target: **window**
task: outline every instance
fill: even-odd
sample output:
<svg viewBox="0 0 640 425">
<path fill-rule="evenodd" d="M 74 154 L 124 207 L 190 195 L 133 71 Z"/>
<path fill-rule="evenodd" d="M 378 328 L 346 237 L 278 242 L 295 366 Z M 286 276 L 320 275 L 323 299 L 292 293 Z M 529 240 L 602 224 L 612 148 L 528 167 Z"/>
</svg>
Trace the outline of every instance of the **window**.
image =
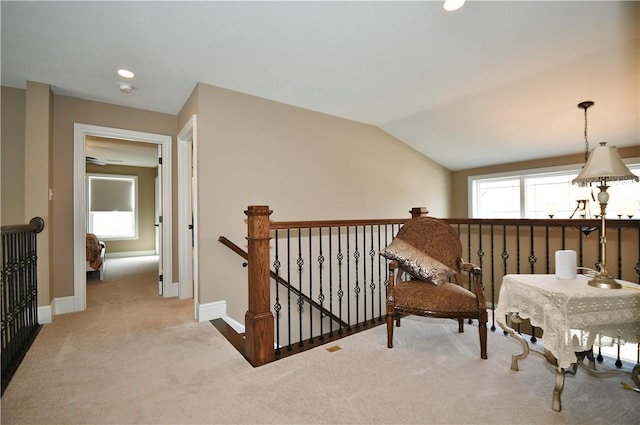
<svg viewBox="0 0 640 425">
<path fill-rule="evenodd" d="M 137 176 L 110 175 L 104 174 L 88 174 L 87 179 L 88 221 L 88 232 L 96 234 L 100 239 L 137 239 Z"/>
<path fill-rule="evenodd" d="M 471 193 L 470 212 L 472 218 L 548 218 L 550 214 L 557 218 L 568 218 L 576 211 L 575 218 L 580 214 L 589 214 L 592 218 L 599 214 L 600 207 L 596 200 L 599 189 L 594 185 L 589 188 L 581 188 L 570 183 L 579 174 L 580 166 L 539 170 L 530 170 L 518 173 L 505 173 L 497 175 L 473 176 L 469 177 L 469 185 Z M 637 183 L 622 182 L 618 184 L 611 184 L 608 190 L 610 198 L 607 208 L 607 217 L 619 217 L 638 216 L 640 212 L 640 189 Z M 577 200 L 589 199 L 589 212 L 576 212 Z M 626 164 L 634 174 L 640 175 L 640 163 Z"/>
</svg>

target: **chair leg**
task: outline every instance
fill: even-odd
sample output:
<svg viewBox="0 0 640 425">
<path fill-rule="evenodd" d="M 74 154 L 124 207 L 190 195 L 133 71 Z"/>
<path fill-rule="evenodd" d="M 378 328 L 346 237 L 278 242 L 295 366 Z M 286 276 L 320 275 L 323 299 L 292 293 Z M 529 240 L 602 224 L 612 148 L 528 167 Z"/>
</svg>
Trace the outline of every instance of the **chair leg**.
<svg viewBox="0 0 640 425">
<path fill-rule="evenodd" d="M 487 359 L 487 327 L 486 322 L 480 322 L 479 325 L 479 333 L 480 341 L 481 357 L 483 359 Z"/>
<path fill-rule="evenodd" d="M 459 333 L 463 333 L 464 331 L 464 319 L 458 319 L 458 331 Z"/>
<path fill-rule="evenodd" d="M 387 344 L 388 348 L 393 348 L 393 343 L 394 321 L 394 314 L 392 313 L 387 313 L 386 321 L 387 331 L 387 340 L 388 338 Z"/>
</svg>

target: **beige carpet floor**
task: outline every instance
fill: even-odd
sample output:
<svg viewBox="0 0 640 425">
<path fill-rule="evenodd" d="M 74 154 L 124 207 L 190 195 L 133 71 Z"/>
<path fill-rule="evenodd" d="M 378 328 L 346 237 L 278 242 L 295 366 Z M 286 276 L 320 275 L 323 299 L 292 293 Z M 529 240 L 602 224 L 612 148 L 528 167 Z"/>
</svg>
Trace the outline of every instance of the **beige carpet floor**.
<svg viewBox="0 0 640 425">
<path fill-rule="evenodd" d="M 550 409 L 554 372 L 541 356 L 533 354 L 520 363 L 520 372 L 510 371 L 510 355 L 518 352 L 519 345 L 501 332 L 489 333 L 489 360 L 479 359 L 477 328 L 468 325 L 465 334 L 458 334 L 453 320 L 406 318 L 396 333 L 394 349 L 386 349 L 385 327 L 375 328 L 332 343 L 342 349 L 330 353 L 326 345 L 255 369 L 207 322 L 197 324 L 193 319 L 193 301 L 159 298 L 152 264 L 133 273 L 111 270 L 113 279 L 88 283 L 88 308 L 83 312 L 57 316 L 52 324 L 45 325 L 1 399 L 2 424 L 405 424 L 640 424 L 640 394 L 622 389 L 621 381 L 631 382 L 627 375 L 618 374 L 604 378 L 591 377 L 579 369 L 577 376 L 568 376 L 563 395 L 563 411 L 558 413 Z"/>
</svg>

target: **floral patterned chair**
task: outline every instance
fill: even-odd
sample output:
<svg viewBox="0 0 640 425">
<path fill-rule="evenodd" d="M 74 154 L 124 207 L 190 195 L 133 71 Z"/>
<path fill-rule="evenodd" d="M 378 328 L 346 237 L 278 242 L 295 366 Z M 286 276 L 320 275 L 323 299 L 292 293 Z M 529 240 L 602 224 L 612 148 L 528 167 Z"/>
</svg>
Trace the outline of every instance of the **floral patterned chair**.
<svg viewBox="0 0 640 425">
<path fill-rule="evenodd" d="M 379 253 L 383 256 L 393 261 L 389 263 L 389 282 L 387 302 L 387 346 L 393 348 L 394 321 L 400 327 L 400 317 L 407 314 L 440 318 L 458 319 L 458 332 L 464 332 L 464 319 L 478 319 L 481 359 L 487 359 L 487 313 L 480 268 L 462 259 L 462 245 L 457 232 L 445 221 L 430 217 L 418 217 L 410 220 L 401 228 L 390 245 Z M 463 287 L 461 276 L 462 272 L 471 273 L 472 291 Z"/>
</svg>

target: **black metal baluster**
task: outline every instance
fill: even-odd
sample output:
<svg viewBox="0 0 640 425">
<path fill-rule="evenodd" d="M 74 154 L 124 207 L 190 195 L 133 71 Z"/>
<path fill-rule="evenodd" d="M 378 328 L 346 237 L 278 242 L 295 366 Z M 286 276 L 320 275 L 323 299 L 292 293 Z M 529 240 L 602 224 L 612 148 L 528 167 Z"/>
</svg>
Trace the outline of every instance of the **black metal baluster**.
<svg viewBox="0 0 640 425">
<path fill-rule="evenodd" d="M 347 227 L 347 233 L 346 237 L 347 247 L 347 253 L 346 257 L 347 261 L 347 292 L 346 290 L 347 298 L 347 331 L 351 332 L 351 298 L 350 285 L 351 281 L 350 264 L 351 260 L 350 253 L 350 230 L 348 225 Z"/>
<path fill-rule="evenodd" d="M 520 225 L 516 225 L 516 266 L 517 274 L 520 274 L 520 259 L 521 255 L 520 242 Z M 521 323 L 517 323 L 517 326 L 516 326 L 518 334 L 521 334 Z"/>
<path fill-rule="evenodd" d="M 388 295 L 389 284 L 388 275 L 388 260 L 385 258 L 382 262 L 384 265 L 383 270 L 384 268 L 384 280 L 385 294 L 384 298 L 385 302 L 383 311 L 381 311 L 381 316 L 386 319 L 386 303 Z M 388 238 L 389 229 L 388 225 L 385 225 L 385 247 L 389 245 L 389 236 Z M 394 230 L 393 225 L 391 225 L 391 232 L 393 238 Z"/>
<path fill-rule="evenodd" d="M 378 256 L 378 289 L 378 309 L 379 313 L 378 320 L 380 323 L 383 319 L 382 293 L 383 283 L 382 265 L 383 263 L 380 256 Z M 383 248 L 381 245 L 381 235 L 382 229 L 380 225 L 378 225 L 377 235 L 378 237 L 378 253 Z"/>
<path fill-rule="evenodd" d="M 320 322 L 320 327 L 319 338 L 322 342 L 325 338 L 324 336 L 323 325 L 323 313 L 324 303 L 325 297 L 323 291 L 323 270 L 324 260 L 322 244 L 322 228 L 320 227 L 318 228 L 319 248 L 319 254 L 318 258 L 319 268 L 319 290 L 318 301 L 321 308 L 319 312 Z"/>
<path fill-rule="evenodd" d="M 33 332 L 34 328 L 37 324 L 37 257 L 36 234 L 32 232 L 27 232 L 27 236 L 29 239 L 32 251 L 31 262 L 32 277 L 29 281 L 29 290 L 27 304 L 25 307 L 26 320 L 28 324 L 25 338 L 29 338 L 29 335 Z"/>
<path fill-rule="evenodd" d="M 550 274 L 550 255 L 549 234 L 549 227 L 547 224 L 545 227 L 545 242 L 546 262 L 546 274 Z"/>
<path fill-rule="evenodd" d="M 494 226 L 495 225 L 491 224 L 490 229 L 491 238 L 490 236 L 491 254 L 491 308 L 494 313 L 495 311 L 495 307 L 496 303 L 495 296 L 495 257 L 494 234 Z M 492 320 L 491 331 L 496 331 L 495 320 L 495 314 L 491 314 Z"/>
<path fill-rule="evenodd" d="M 468 255 L 468 261 L 473 264 L 472 252 L 471 231 L 471 224 L 467 224 L 467 235 Z M 471 276 L 471 272 L 468 272 L 469 281 L 468 284 L 468 288 L 471 289 L 471 281 L 470 283 Z"/>
<path fill-rule="evenodd" d="M 367 273 L 366 256 L 362 255 L 362 268 L 363 272 L 362 277 L 363 286 L 362 287 L 363 301 L 362 308 L 364 316 L 362 323 L 365 324 L 367 323 L 367 292 L 366 288 L 367 282 Z M 366 228 L 364 225 L 362 228 L 362 244 L 363 254 L 366 252 Z"/>
<path fill-rule="evenodd" d="M 308 244 L 308 256 L 310 264 L 309 271 L 309 299 L 311 300 L 313 297 L 313 276 L 312 257 L 313 259 L 312 252 L 312 239 L 313 241 L 312 232 L 312 228 L 308 228 L 308 235 L 309 239 Z M 315 342 L 314 338 L 313 327 L 313 318 L 312 312 L 313 310 L 310 303 L 309 313 L 310 311 L 309 318 L 309 328 L 310 334 L 309 343 L 312 344 Z"/>
<path fill-rule="evenodd" d="M 530 227 L 530 254 L 528 260 L 530 264 L 531 270 L 531 274 L 535 274 L 535 266 L 537 259 L 535 252 L 535 239 L 534 228 L 532 224 Z M 535 333 L 536 328 L 531 324 L 531 336 L 530 341 L 536 344 L 537 340 Z"/>
<path fill-rule="evenodd" d="M 355 307 L 356 311 L 355 324 L 355 328 L 359 329 L 360 318 L 359 315 L 359 303 L 360 299 L 359 296 L 360 292 L 359 271 L 359 261 L 360 255 L 358 241 L 358 226 L 354 226 L 354 236 L 355 244 L 353 258 L 354 256 L 355 282 L 354 290 L 355 298 Z"/>
<path fill-rule="evenodd" d="M 483 249 L 482 225 L 483 224 L 478 224 L 478 244 L 479 244 L 477 253 L 478 257 L 478 265 L 481 270 L 483 270 L 483 260 L 485 253 Z M 472 283 L 472 279 L 470 276 L 469 283 L 469 289 L 471 292 L 472 288 L 471 287 Z M 472 323 L 472 319 L 469 319 L 468 322 L 470 324 Z"/>
<path fill-rule="evenodd" d="M 342 315 L 343 309 L 343 300 L 344 292 L 342 286 L 343 266 L 343 262 L 344 256 L 342 253 L 342 242 L 341 227 L 338 227 L 338 253 L 336 257 L 338 261 L 338 292 L 337 292 L 339 307 L 339 314 L 340 322 L 338 334 L 343 335 L 343 319 Z"/>
<path fill-rule="evenodd" d="M 281 265 L 279 259 L 279 245 L 278 230 L 276 229 L 274 234 L 275 242 L 275 257 L 273 265 L 275 272 L 276 276 L 275 293 L 275 300 L 274 307 L 276 324 L 275 328 L 276 332 L 276 347 L 275 352 L 278 356 L 281 352 L 280 347 L 280 315 L 281 309 L 279 289 L 279 285 L 278 283 L 280 275 L 280 269 Z"/>
<path fill-rule="evenodd" d="M 501 256 L 503 260 L 503 276 L 507 275 L 508 267 L 508 262 L 509 254 L 507 250 L 507 234 L 506 225 L 503 225 L 503 250 Z M 503 334 L 507 335 L 507 331 L 503 330 Z M 505 317 L 505 320 L 509 318 Z"/>
<path fill-rule="evenodd" d="M 304 260 L 302 256 L 302 233 L 301 229 L 298 229 L 298 256 L 297 260 L 298 272 L 299 293 L 297 301 L 299 321 L 298 328 L 299 326 L 299 338 L 298 347 L 303 347 L 303 319 L 302 315 L 304 302 L 302 297 L 303 291 L 303 270 Z"/>
<path fill-rule="evenodd" d="M 520 254 L 521 256 L 520 249 L 520 226 L 516 224 L 516 259 L 517 263 L 516 266 L 517 274 L 520 274 Z"/>
<path fill-rule="evenodd" d="M 369 253 L 370 259 L 370 285 L 369 287 L 371 291 L 371 324 L 375 324 L 375 289 L 376 287 L 374 279 L 374 263 L 375 259 L 374 240 L 374 228 L 372 224 L 370 227 L 370 249 Z"/>
<path fill-rule="evenodd" d="M 583 238 L 584 236 L 582 231 L 578 228 L 578 256 L 578 266 L 580 267 L 584 267 L 583 258 Z"/>
<path fill-rule="evenodd" d="M 287 229 L 287 281 L 289 284 L 287 287 L 287 314 L 288 328 L 287 326 L 288 340 L 287 351 L 292 351 L 292 333 L 291 331 L 292 327 L 291 304 L 291 242 L 291 238 L 290 229 Z"/>
<path fill-rule="evenodd" d="M 329 278 L 329 310 L 333 318 L 333 261 L 331 260 L 333 257 L 333 251 L 332 236 L 333 234 L 332 227 L 329 227 L 328 233 L 329 233 Z M 329 320 L 329 336 L 333 338 L 333 320 Z"/>
<path fill-rule="evenodd" d="M 621 346 L 620 341 L 618 341 L 617 346 L 617 358 L 615 362 L 615 366 L 618 368 L 620 368 L 622 367 L 622 363 L 620 354 Z"/>
<path fill-rule="evenodd" d="M 617 242 L 618 254 L 618 278 L 622 280 L 622 244 L 621 227 L 617 227 L 617 234 L 618 238 Z"/>
</svg>

